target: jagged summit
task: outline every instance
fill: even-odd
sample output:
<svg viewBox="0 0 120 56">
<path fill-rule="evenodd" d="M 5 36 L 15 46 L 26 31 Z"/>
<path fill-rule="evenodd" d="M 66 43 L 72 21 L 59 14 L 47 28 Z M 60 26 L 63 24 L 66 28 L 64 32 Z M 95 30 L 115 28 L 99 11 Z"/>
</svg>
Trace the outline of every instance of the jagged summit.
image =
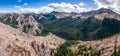
<svg viewBox="0 0 120 56">
<path fill-rule="evenodd" d="M 113 10 L 105 8 L 101 8 L 97 10 L 100 11 L 104 11 L 102 12 L 107 11 L 111 12 Z"/>
<path fill-rule="evenodd" d="M 48 14 L 53 15 L 54 15 L 58 18 L 63 18 L 67 17 L 76 18 L 78 17 L 83 18 L 88 18 L 92 16 L 93 16 L 99 19 L 102 19 L 107 17 L 108 18 L 115 18 L 119 20 L 120 19 L 120 15 L 110 9 L 104 8 L 100 8 L 100 9 L 86 12 L 76 13 L 72 12 L 70 13 L 62 12 L 58 12 L 54 11 Z"/>
<path fill-rule="evenodd" d="M 33 16 L 31 15 L 26 14 L 25 16 L 25 14 L 11 13 L 7 13 L 5 14 L 0 14 L 0 21 L 6 24 L 18 29 L 26 33 L 33 35 L 40 34 L 43 28 L 41 24 L 37 22 Z"/>
<path fill-rule="evenodd" d="M 96 14 L 95 17 L 100 19 L 109 18 L 113 18 L 119 20 L 120 20 L 120 15 L 117 13 L 111 10 L 111 9 L 102 8 L 98 10 L 95 10 L 99 12 L 99 14 Z"/>
<path fill-rule="evenodd" d="M 117 13 L 110 9 L 105 8 L 101 8 L 97 10 L 94 10 L 94 12 L 98 12 L 98 14 L 107 13 L 113 14 L 117 14 Z"/>
</svg>

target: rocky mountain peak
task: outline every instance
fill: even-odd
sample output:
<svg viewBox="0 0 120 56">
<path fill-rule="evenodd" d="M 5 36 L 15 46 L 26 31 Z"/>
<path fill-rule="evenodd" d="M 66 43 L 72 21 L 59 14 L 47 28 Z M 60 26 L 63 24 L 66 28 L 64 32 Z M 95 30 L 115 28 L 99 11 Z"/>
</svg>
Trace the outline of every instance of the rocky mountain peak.
<svg viewBox="0 0 120 56">
<path fill-rule="evenodd" d="M 102 11 L 113 11 L 110 9 L 104 8 L 100 8 L 99 11 L 101 10 Z"/>
<path fill-rule="evenodd" d="M 13 27 L 18 29 L 26 33 L 33 35 L 40 34 L 43 28 L 43 26 L 35 20 L 35 18 L 30 14 L 31 15 L 26 14 L 28 15 L 23 14 L 13 13 L 7 13 L 5 14 L 1 14 L 0 18 L 1 22 L 2 22 Z"/>
<path fill-rule="evenodd" d="M 100 19 L 109 18 L 113 18 L 119 20 L 120 20 L 120 15 L 110 9 L 102 8 L 101 9 L 94 11 L 99 13 L 94 15 L 94 16 L 99 19 L 102 20 Z"/>
<path fill-rule="evenodd" d="M 111 13 L 118 14 L 116 13 L 110 9 L 105 8 L 101 8 L 97 10 L 95 10 L 95 12 L 99 12 L 99 14 L 106 13 L 110 13 L 113 14 Z"/>
<path fill-rule="evenodd" d="M 98 19 L 102 20 L 104 18 L 114 18 L 118 20 L 120 19 L 120 15 L 116 13 L 110 9 L 102 8 L 100 8 L 100 9 L 87 12 L 79 13 L 82 14 L 78 17 L 84 18 L 88 18 L 93 16 L 97 18 Z"/>
</svg>

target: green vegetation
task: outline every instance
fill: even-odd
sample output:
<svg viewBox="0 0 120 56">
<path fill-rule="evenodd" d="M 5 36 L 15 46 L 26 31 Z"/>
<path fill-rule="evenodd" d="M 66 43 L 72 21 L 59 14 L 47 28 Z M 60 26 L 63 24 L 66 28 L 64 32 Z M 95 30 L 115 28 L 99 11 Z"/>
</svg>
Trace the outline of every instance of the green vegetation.
<svg viewBox="0 0 120 56">
<path fill-rule="evenodd" d="M 63 44 L 59 47 L 61 48 L 58 48 L 56 51 L 55 49 L 54 56 L 75 56 L 77 55 L 73 53 L 68 47 L 72 46 L 73 45 L 79 43 L 75 41 L 70 40 L 72 41 L 69 40 L 67 41 Z"/>
<path fill-rule="evenodd" d="M 38 32 L 38 30 L 36 30 L 36 32 L 35 36 L 45 36 L 49 35 L 49 31 L 47 29 L 43 29 L 42 32 Z"/>
<path fill-rule="evenodd" d="M 19 28 L 17 27 L 18 23 L 17 21 L 13 21 L 12 23 L 11 21 L 11 26 L 15 28 Z"/>
<path fill-rule="evenodd" d="M 27 28 L 24 24 L 23 28 L 23 32 L 26 33 L 27 31 L 26 30 Z"/>
<path fill-rule="evenodd" d="M 91 47 L 87 47 L 84 45 L 80 45 L 79 48 L 77 55 L 90 56 L 101 56 L 103 53 L 102 54 L 103 50 L 104 49 L 101 49 L 99 50 L 90 46 Z"/>
<path fill-rule="evenodd" d="M 10 24 L 10 20 L 12 19 L 8 18 L 7 20 L 2 23 L 9 24 Z"/>
<path fill-rule="evenodd" d="M 111 56 L 120 56 L 120 47 L 119 50 L 116 52 L 115 50 L 114 53 L 113 52 Z"/>
<path fill-rule="evenodd" d="M 83 40 L 85 41 L 90 40 L 94 40 L 103 39 L 107 37 L 115 34 L 120 32 L 120 21 L 117 20 L 113 18 L 104 18 L 103 20 L 99 20 L 93 17 L 90 17 L 86 19 L 76 18 L 67 17 L 58 19 L 53 15 L 46 14 L 42 16 L 46 16 L 41 19 L 37 19 L 40 18 L 37 16 L 40 16 L 36 14 L 31 16 L 35 17 L 36 21 L 38 21 L 41 25 L 37 27 L 40 29 L 41 29 L 43 30 L 41 31 L 35 30 L 37 34 L 34 35 L 37 36 L 45 36 L 49 34 L 49 32 L 50 32 L 58 36 L 67 40 Z M 15 28 L 19 28 L 16 26 L 18 25 L 18 21 L 16 21 L 17 17 L 17 15 L 16 15 L 11 18 L 10 16 L 12 15 L 7 15 L 6 17 L 0 18 L 0 22 L 1 20 L 2 22 L 11 26 Z M 33 25 L 26 25 L 24 26 L 23 27 L 23 32 L 27 33 L 28 31 L 25 29 L 29 29 L 33 27 Z M 27 17 L 31 14 L 25 14 L 26 18 Z M 19 22 L 22 24 L 25 22 Z M 43 27 L 46 29 L 43 29 L 41 28 Z"/>
<path fill-rule="evenodd" d="M 105 18 L 104 20 L 100 20 L 93 18 L 95 17 L 91 17 L 87 19 L 74 18 L 76 19 L 71 18 L 67 17 L 69 18 L 54 19 L 54 20 L 41 19 L 40 23 L 42 23 L 44 27 L 46 27 L 48 30 L 49 31 L 58 36 L 65 39 L 70 40 L 79 40 L 77 39 L 81 40 L 85 40 L 83 41 L 90 40 L 95 40 L 102 39 L 115 34 L 120 32 L 120 21 L 110 18 Z"/>
<path fill-rule="evenodd" d="M 34 27 L 32 26 L 34 25 L 27 24 L 29 25 L 26 25 L 29 29 Z"/>
<path fill-rule="evenodd" d="M 2 22 L 4 23 L 11 26 L 15 28 L 17 28 L 18 22 L 14 20 L 12 21 L 11 22 L 11 18 L 8 18 L 4 21 Z"/>
<path fill-rule="evenodd" d="M 90 46 L 90 47 L 85 46 L 87 45 L 77 45 L 80 44 L 80 43 L 76 41 L 71 41 L 69 40 L 67 41 L 58 48 L 56 50 L 52 51 L 54 54 L 54 56 L 79 56 L 77 55 L 84 56 L 101 56 L 102 55 L 104 50 L 102 49 L 99 50 Z M 77 50 L 73 52 L 70 48 L 70 47 L 74 46 L 72 47 L 78 47 L 78 50 Z"/>
<path fill-rule="evenodd" d="M 114 51 L 111 56 L 120 56 L 120 46 L 117 52 L 117 43 L 118 35 L 117 33 L 114 43 Z"/>
</svg>

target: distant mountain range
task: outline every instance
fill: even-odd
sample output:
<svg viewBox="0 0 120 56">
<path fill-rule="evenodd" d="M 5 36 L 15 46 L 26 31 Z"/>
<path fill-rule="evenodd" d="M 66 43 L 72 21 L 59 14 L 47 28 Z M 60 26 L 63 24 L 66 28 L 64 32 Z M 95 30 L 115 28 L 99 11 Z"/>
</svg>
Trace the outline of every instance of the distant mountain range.
<svg viewBox="0 0 120 56">
<path fill-rule="evenodd" d="M 73 39 L 71 40 L 75 39 L 86 40 L 99 39 L 104 38 L 106 37 L 120 32 L 120 15 L 109 9 L 102 8 L 98 10 L 89 11 L 91 12 L 75 13 L 57 12 L 54 11 L 50 13 L 44 14 L 27 13 L 26 14 L 12 13 L 1 13 L 0 16 L 0 21 L 4 23 L 20 30 L 21 31 L 25 32 L 25 33 L 34 35 L 38 36 L 42 34 L 44 35 L 45 34 L 49 32 L 53 32 L 52 33 L 57 35 L 63 38 L 68 39 Z"/>
<path fill-rule="evenodd" d="M 84 18 L 88 18 L 92 16 L 96 16 L 95 17 L 100 19 L 107 18 L 113 18 L 120 19 L 120 15 L 109 9 L 104 8 L 100 8 L 102 9 L 90 11 L 88 12 L 76 13 L 72 12 L 72 13 L 61 12 L 57 12 L 53 11 L 54 12 L 49 13 L 49 15 L 53 15 L 57 17 L 58 18 L 63 18 L 67 17 L 78 18 L 76 17 Z"/>
<path fill-rule="evenodd" d="M 120 15 L 109 9 L 101 8 L 101 9 L 88 12 L 80 13 L 68 13 L 62 12 L 64 13 L 60 12 L 54 12 L 47 14 L 44 15 L 46 16 L 42 16 L 40 20 L 37 21 L 44 25 L 47 29 L 49 31 L 63 38 L 67 39 L 71 39 L 71 40 L 75 39 L 86 40 L 93 40 L 98 39 L 105 38 L 109 36 L 113 35 L 120 32 Z M 50 20 L 50 18 L 48 19 L 46 19 L 50 16 L 52 16 Z"/>
</svg>

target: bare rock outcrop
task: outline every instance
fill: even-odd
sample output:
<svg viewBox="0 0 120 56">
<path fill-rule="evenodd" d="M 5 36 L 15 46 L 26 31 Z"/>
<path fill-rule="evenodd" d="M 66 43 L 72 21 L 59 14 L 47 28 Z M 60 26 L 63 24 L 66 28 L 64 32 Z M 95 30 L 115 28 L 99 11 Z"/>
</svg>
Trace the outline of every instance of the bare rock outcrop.
<svg viewBox="0 0 120 56">
<path fill-rule="evenodd" d="M 50 33 L 50 34 L 45 37 L 40 36 L 38 37 L 30 35 L 24 33 L 19 30 L 13 28 L 9 26 L 2 23 L 0 23 L 0 55 L 3 56 L 51 56 L 51 50 L 54 49 L 58 48 L 59 46 L 60 45 L 66 41 L 62 39 L 57 37 L 57 36 L 54 35 Z"/>
<path fill-rule="evenodd" d="M 35 19 L 32 15 L 28 15 L 15 13 L 7 13 L 5 14 L 0 14 L 0 21 L 15 28 L 19 29 L 19 30 L 24 32 L 28 34 L 35 35 L 40 34 L 43 29 L 43 26 L 35 20 Z"/>
</svg>

